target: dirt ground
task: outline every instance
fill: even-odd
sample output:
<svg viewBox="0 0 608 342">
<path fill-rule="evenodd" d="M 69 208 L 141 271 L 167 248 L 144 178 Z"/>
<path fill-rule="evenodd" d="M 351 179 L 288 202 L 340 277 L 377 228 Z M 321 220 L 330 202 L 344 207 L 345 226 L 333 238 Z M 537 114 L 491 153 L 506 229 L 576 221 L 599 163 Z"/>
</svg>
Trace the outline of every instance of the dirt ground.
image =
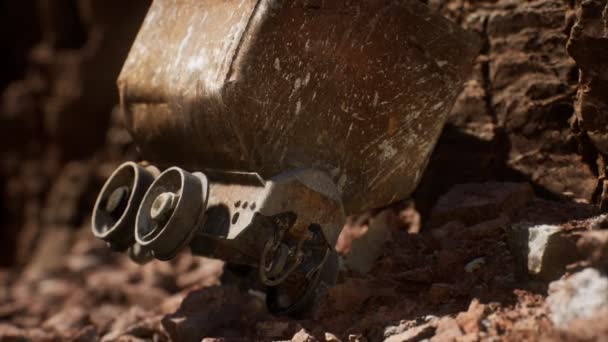
<svg viewBox="0 0 608 342">
<path fill-rule="evenodd" d="M 427 0 L 428 5 L 468 29 L 477 32 L 484 43 L 473 74 L 456 103 L 415 196 L 377 212 L 366 226 L 350 220 L 339 242 L 339 251 L 355 253 L 367 236 L 351 241 L 373 227 L 385 230 L 384 243 L 369 273 L 363 275 L 348 269 L 348 254 L 337 282 L 310 316 L 299 320 L 270 316 L 258 294 L 242 291 L 223 275 L 223 262 L 182 253 L 171 262 L 155 261 L 140 267 L 92 236 L 89 221 L 96 194 L 113 169 L 125 160 L 139 160 L 116 106 L 115 79 L 147 8 L 147 1 L 91 0 L 30 0 L 0 3 L 0 36 L 10 49 L 2 55 L 0 129 L 0 341 L 251 341 L 365 341 L 608 340 L 608 217 L 603 214 L 608 204 L 605 158 L 608 153 L 608 4 L 606 0 L 469 0 Z"/>
</svg>

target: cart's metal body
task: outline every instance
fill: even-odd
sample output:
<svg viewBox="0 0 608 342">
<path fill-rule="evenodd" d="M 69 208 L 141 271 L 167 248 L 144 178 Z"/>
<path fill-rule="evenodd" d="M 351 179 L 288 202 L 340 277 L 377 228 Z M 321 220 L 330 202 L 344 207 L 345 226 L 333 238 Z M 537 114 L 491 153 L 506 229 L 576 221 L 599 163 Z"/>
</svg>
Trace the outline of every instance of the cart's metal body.
<svg viewBox="0 0 608 342">
<path fill-rule="evenodd" d="M 161 167 L 175 165 L 201 173 L 197 176 L 163 173 L 147 192 L 156 197 L 162 193 L 157 187 L 175 188 L 169 197 L 133 200 L 139 209 L 134 238 L 144 249 L 150 242 L 136 230 L 155 231 L 146 218 L 155 205 L 165 206 L 167 198 L 183 192 L 187 183 L 170 185 L 170 179 L 191 179 L 204 197 L 191 213 L 182 210 L 183 198 L 171 209 L 174 215 L 191 215 L 186 228 L 174 244 L 176 249 L 190 243 L 194 250 L 206 255 L 228 250 L 222 257 L 246 264 L 264 263 L 275 256 L 283 269 L 291 265 L 280 242 L 289 247 L 313 250 L 317 227 L 330 251 L 341 229 L 344 214 L 355 214 L 409 196 L 419 181 L 451 107 L 468 76 L 478 48 L 477 38 L 415 0 L 154 0 L 118 80 L 121 102 L 128 126 L 144 158 Z M 254 208 L 243 208 L 244 197 L 257 198 Z M 325 264 L 326 252 L 310 256 L 314 260 Z M 228 221 L 217 221 L 220 211 L 209 209 L 219 205 Z M 316 265 L 311 265 L 299 274 L 314 272 Z M 168 227 L 158 227 L 159 237 L 168 231 Z M 110 193 L 97 204 L 103 207 Z M 271 223 L 255 220 L 272 217 Z M 268 273 L 277 273 L 266 264 Z M 165 260 L 173 253 L 163 252 Z"/>
</svg>

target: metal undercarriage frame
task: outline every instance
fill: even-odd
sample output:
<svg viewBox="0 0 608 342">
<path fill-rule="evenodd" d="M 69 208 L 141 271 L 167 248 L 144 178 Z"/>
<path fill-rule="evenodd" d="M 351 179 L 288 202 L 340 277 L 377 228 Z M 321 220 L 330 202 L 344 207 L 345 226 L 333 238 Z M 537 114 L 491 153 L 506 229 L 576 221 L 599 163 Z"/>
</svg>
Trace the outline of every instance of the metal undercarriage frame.
<svg viewBox="0 0 608 342">
<path fill-rule="evenodd" d="M 92 229 L 95 236 L 107 242 L 114 250 L 127 252 L 134 261 L 144 263 L 152 259 L 169 260 L 188 246 L 193 254 L 225 260 L 229 269 L 239 269 L 238 276 L 247 280 L 252 287 L 266 292 L 267 306 L 272 313 L 293 315 L 305 312 L 314 303 L 314 299 L 325 286 L 334 284 L 338 273 L 337 256 L 333 248 L 344 223 L 344 212 L 337 188 L 325 173 L 313 169 L 295 170 L 264 180 L 254 173 L 228 172 L 208 170 L 191 173 L 177 167 L 171 167 L 160 173 L 156 168 L 128 162 L 118 167 L 106 182 L 99 195 L 93 212 Z"/>
</svg>

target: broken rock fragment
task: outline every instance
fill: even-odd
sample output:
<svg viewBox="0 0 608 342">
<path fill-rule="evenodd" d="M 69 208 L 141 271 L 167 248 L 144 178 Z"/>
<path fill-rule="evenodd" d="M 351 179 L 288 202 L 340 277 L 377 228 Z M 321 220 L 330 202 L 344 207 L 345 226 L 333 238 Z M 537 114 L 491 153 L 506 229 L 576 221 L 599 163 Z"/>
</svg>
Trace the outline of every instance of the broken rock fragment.
<svg viewBox="0 0 608 342">
<path fill-rule="evenodd" d="M 485 317 L 487 309 L 486 305 L 482 304 L 475 298 L 470 304 L 468 309 L 466 312 L 462 312 L 457 315 L 456 320 L 462 330 L 466 333 L 478 333 L 481 328 L 481 320 Z"/>
<path fill-rule="evenodd" d="M 580 259 L 580 254 L 576 247 L 576 240 L 569 234 L 565 231 L 563 226 L 559 225 L 554 225 L 523 223 L 518 223 L 510 226 L 507 230 L 507 237 L 511 249 L 527 273 L 545 280 L 553 280 L 559 278 L 564 272 L 567 265 Z"/>
<path fill-rule="evenodd" d="M 311 335 L 304 329 L 302 329 L 296 333 L 291 340 L 293 342 L 314 342 L 319 341 Z"/>
<path fill-rule="evenodd" d="M 454 318 L 448 317 L 447 316 L 440 319 L 437 324 L 437 328 L 435 336 L 431 338 L 431 342 L 452 341 L 458 338 L 463 335 L 462 331 L 457 322 Z"/>
<path fill-rule="evenodd" d="M 62 335 L 68 335 L 77 332 L 89 322 L 88 314 L 82 307 L 68 307 L 52 316 L 43 323 L 43 328 L 55 331 Z"/>
<path fill-rule="evenodd" d="M 562 328 L 566 327 L 569 323 L 577 319 L 581 319 L 590 318 L 599 311 L 608 309 L 608 278 L 598 270 L 593 268 L 587 268 L 566 278 L 551 283 L 549 289 L 549 294 L 547 298 L 547 305 L 550 312 L 549 316 L 552 321 L 557 327 Z"/>
<path fill-rule="evenodd" d="M 206 337 L 230 335 L 230 332 L 238 331 L 241 336 L 252 322 L 259 321 L 265 316 L 264 306 L 257 298 L 245 294 L 233 287 L 221 287 L 217 286 L 199 290 L 189 293 L 178 310 L 173 314 L 165 316 L 162 320 L 162 325 L 172 341 L 200 341 Z"/>
<path fill-rule="evenodd" d="M 430 338 L 435 332 L 437 323 L 434 319 L 433 321 L 417 326 L 407 329 L 404 331 L 390 336 L 385 339 L 384 342 L 396 342 L 417 341 Z"/>
<path fill-rule="evenodd" d="M 370 218 L 368 224 L 358 224 L 352 220 L 349 220 L 343 230 L 339 239 L 337 248 L 340 252 L 340 243 L 345 244 L 344 241 L 349 240 L 348 252 L 344 258 L 344 264 L 347 268 L 364 274 L 370 271 L 373 267 L 375 262 L 384 253 L 384 243 L 390 236 L 392 222 L 395 215 L 391 209 L 387 209 Z"/>
</svg>

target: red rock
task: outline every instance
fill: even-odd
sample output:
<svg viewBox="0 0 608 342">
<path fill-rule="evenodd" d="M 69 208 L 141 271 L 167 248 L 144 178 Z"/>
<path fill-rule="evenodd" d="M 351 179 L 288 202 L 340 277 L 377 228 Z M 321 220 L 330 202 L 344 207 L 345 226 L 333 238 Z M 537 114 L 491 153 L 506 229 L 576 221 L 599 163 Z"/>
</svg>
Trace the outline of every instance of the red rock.
<svg viewBox="0 0 608 342">
<path fill-rule="evenodd" d="M 91 325 L 90 325 L 83 328 L 79 331 L 70 337 L 69 340 L 72 342 L 92 342 L 97 341 L 99 340 L 99 336 L 97 331 L 95 327 Z"/>
<path fill-rule="evenodd" d="M 160 317 L 151 312 L 146 311 L 139 307 L 134 306 L 128 311 L 126 311 L 116 317 L 108 332 L 102 337 L 102 341 L 113 341 L 122 336 L 129 335 L 139 338 L 151 338 L 156 335 L 165 336 L 161 332 Z"/>
<path fill-rule="evenodd" d="M 3 323 L 0 323 L 0 339 L 2 340 L 13 341 L 26 340 L 27 338 L 27 333 L 23 330 L 16 327 L 15 326 Z"/>
<path fill-rule="evenodd" d="M 83 307 L 68 307 L 52 316 L 43 323 L 42 327 L 46 329 L 50 329 L 55 331 L 64 336 L 73 334 L 86 326 L 89 322 L 88 312 Z"/>
<path fill-rule="evenodd" d="M 222 287 L 216 286 L 194 291 L 188 294 L 176 312 L 166 316 L 162 320 L 162 325 L 172 340 L 185 341 L 200 341 L 203 337 L 220 336 L 227 332 L 247 331 L 253 322 L 259 322 L 266 315 L 264 306 L 257 298 L 247 295 L 233 287 Z"/>
<path fill-rule="evenodd" d="M 476 299 L 471 301 L 471 302 L 467 311 L 459 313 L 456 317 L 456 320 L 462 330 L 466 333 L 479 333 L 481 326 L 480 328 L 481 321 L 486 313 L 486 306 L 482 304 Z"/>
<path fill-rule="evenodd" d="M 123 335 L 116 338 L 115 342 L 144 342 L 147 340 L 145 339 L 144 339 L 129 335 Z"/>
<path fill-rule="evenodd" d="M 329 332 L 325 332 L 325 341 L 328 342 L 342 342 L 337 336 Z"/>
<path fill-rule="evenodd" d="M 174 312 L 178 310 L 181 304 L 187 295 L 186 293 L 178 293 L 178 294 L 165 298 L 158 309 L 160 313 L 165 314 L 169 314 Z"/>
<path fill-rule="evenodd" d="M 438 320 L 436 334 L 431 338 L 431 342 L 452 341 L 456 339 L 463 335 L 463 334 L 458 324 L 455 319 L 448 317 L 444 317 Z"/>
<path fill-rule="evenodd" d="M 385 342 L 401 342 L 418 341 L 426 339 L 432 337 L 436 330 L 436 322 L 428 323 L 418 326 L 409 329 L 405 331 L 395 335 L 390 336 L 383 341 Z"/>
<path fill-rule="evenodd" d="M 39 329 L 22 329 L 12 325 L 3 323 L 0 323 L 0 340 L 9 342 L 16 341 L 60 341 L 60 336 L 52 334 Z"/>
<path fill-rule="evenodd" d="M 101 334 L 105 334 L 111 326 L 115 319 L 117 319 L 126 308 L 125 307 L 111 304 L 103 304 L 99 306 L 91 309 L 89 316 L 90 321 L 98 328 Z"/>
<path fill-rule="evenodd" d="M 126 284 L 121 286 L 120 290 L 124 293 L 129 304 L 139 306 L 145 309 L 151 309 L 155 308 L 168 296 L 167 292 L 160 288 L 155 287 L 151 287 L 140 284 L 136 285 L 128 285 Z"/>
<path fill-rule="evenodd" d="M 351 342 L 366 342 L 369 340 L 363 336 L 364 335 L 358 334 L 350 334 L 348 337 L 348 341 Z"/>
<path fill-rule="evenodd" d="M 301 329 L 292 337 L 291 341 L 294 342 L 314 342 L 319 341 L 313 337 L 315 336 L 310 335 L 305 329 Z"/>
</svg>

